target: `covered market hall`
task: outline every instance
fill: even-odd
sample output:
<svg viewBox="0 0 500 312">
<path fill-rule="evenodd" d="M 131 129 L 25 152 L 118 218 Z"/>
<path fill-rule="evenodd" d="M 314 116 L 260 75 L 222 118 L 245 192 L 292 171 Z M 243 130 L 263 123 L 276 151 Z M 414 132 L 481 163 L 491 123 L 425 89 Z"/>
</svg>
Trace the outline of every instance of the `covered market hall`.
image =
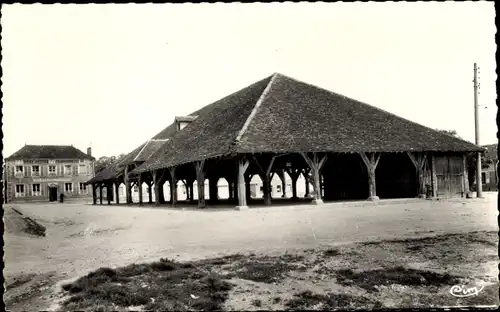
<svg viewBox="0 0 500 312">
<path fill-rule="evenodd" d="M 178 116 L 168 127 L 87 182 L 92 185 L 94 203 L 103 202 L 103 188 L 109 205 L 112 201 L 118 203 L 118 187 L 123 183 L 126 188 L 126 204 L 132 204 L 132 186 L 139 185 L 139 205 L 143 204 L 142 184 L 147 184 L 148 202 L 157 205 L 166 204 L 164 185 L 168 182 L 168 204 L 175 206 L 179 204 L 177 185 L 181 182 L 187 189 L 185 203 L 203 207 L 227 203 L 240 210 L 254 204 L 270 205 L 285 198 L 273 198 L 270 183 L 273 178 L 279 177 L 285 187 L 285 179 L 291 180 L 292 190 L 289 202 L 304 201 L 322 205 L 323 201 L 370 200 L 397 198 L 413 198 L 464 197 L 469 191 L 466 161 L 467 154 L 482 152 L 482 148 L 463 140 L 405 119 L 370 105 L 280 74 L 274 74 L 200 109 L 187 116 Z M 306 199 L 297 197 L 297 179 L 302 175 L 313 186 Z M 252 198 L 250 190 L 250 180 L 257 175 L 262 183 L 263 198 Z M 221 199 L 218 193 L 219 179 L 226 179 L 228 187 L 228 199 Z M 208 187 L 207 195 L 205 181 Z"/>
</svg>

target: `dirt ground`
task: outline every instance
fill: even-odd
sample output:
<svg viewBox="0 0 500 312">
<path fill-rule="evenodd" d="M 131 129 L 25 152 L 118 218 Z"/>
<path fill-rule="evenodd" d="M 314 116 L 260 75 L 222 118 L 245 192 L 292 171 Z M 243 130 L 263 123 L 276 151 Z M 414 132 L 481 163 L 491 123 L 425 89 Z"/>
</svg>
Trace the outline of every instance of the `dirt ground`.
<svg viewBox="0 0 500 312">
<path fill-rule="evenodd" d="M 180 260 L 189 260 L 248 252 L 270 255 L 286 252 L 291 253 L 313 248 L 328 248 L 358 242 L 375 241 L 478 231 L 498 231 L 496 193 L 485 193 L 485 199 L 462 200 L 393 202 L 330 204 L 319 206 L 307 205 L 251 209 L 247 211 L 215 210 L 194 211 L 181 209 L 116 206 L 95 206 L 78 203 L 58 203 L 10 205 L 46 227 L 46 237 L 36 237 L 7 230 L 4 234 L 5 265 L 4 274 L 7 285 L 16 285 L 7 289 L 4 301 L 11 302 L 11 310 L 37 310 L 49 308 L 54 302 L 56 286 L 64 280 L 70 280 L 102 267 L 116 267 L 141 262 L 157 260 L 162 257 Z M 488 268 L 488 276 L 498 276 L 497 267 Z M 377 257 L 367 252 L 365 257 Z"/>
</svg>

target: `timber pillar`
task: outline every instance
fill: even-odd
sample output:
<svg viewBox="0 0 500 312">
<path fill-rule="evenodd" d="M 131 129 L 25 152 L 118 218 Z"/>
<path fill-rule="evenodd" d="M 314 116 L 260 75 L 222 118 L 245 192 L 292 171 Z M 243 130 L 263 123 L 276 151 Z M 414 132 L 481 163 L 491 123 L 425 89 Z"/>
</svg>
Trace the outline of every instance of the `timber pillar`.
<svg viewBox="0 0 500 312">
<path fill-rule="evenodd" d="M 231 179 L 226 179 L 228 183 L 228 190 L 229 196 L 228 198 L 231 202 L 234 198 L 234 181 Z"/>
<path fill-rule="evenodd" d="M 218 201 L 218 182 L 219 178 L 217 177 L 213 177 L 209 179 L 209 196 L 210 202 L 215 203 Z"/>
<path fill-rule="evenodd" d="M 424 169 L 426 162 L 427 156 L 424 154 L 420 154 L 409 152 L 407 152 L 407 154 L 416 168 L 416 172 L 418 183 L 418 197 L 421 198 L 426 198 L 425 181 L 425 174 Z"/>
<path fill-rule="evenodd" d="M 103 184 L 100 184 L 99 188 L 100 196 L 99 201 L 100 199 L 100 205 L 104 204 L 103 203 L 103 193 L 102 195 L 103 191 Z"/>
<path fill-rule="evenodd" d="M 138 188 L 139 202 L 139 206 L 142 206 L 143 204 L 143 200 L 142 183 L 142 174 L 139 173 L 138 178 Z"/>
<path fill-rule="evenodd" d="M 116 200 L 115 199 L 116 204 L 119 204 L 120 203 L 119 198 L 119 189 L 120 183 L 115 183 L 114 187 L 115 185 Z"/>
<path fill-rule="evenodd" d="M 107 185 L 106 183 L 106 192 L 108 205 L 111 205 L 111 201 L 113 192 L 112 184 L 108 183 Z"/>
<path fill-rule="evenodd" d="M 468 173 L 467 166 L 467 161 L 466 154 L 463 154 L 462 159 L 462 163 L 463 173 L 462 177 L 463 177 L 462 181 L 463 189 L 463 196 L 461 197 L 472 198 L 472 195 L 470 194 L 469 183 Z M 495 166 L 496 168 L 496 164 L 494 164 Z"/>
<path fill-rule="evenodd" d="M 381 155 L 380 153 L 372 153 L 368 154 L 368 153 L 361 152 L 360 155 L 367 168 L 369 181 L 369 196 L 368 200 L 375 201 L 379 200 L 379 198 L 376 194 L 376 168 L 380 159 Z"/>
<path fill-rule="evenodd" d="M 310 196 L 310 187 L 309 178 L 310 169 L 304 169 L 302 172 L 303 178 L 304 176 L 305 186 L 305 193 L 304 197 L 307 198 L 311 197 Z"/>
<path fill-rule="evenodd" d="M 240 159 L 238 162 L 238 169 L 237 186 L 238 195 L 237 193 L 238 201 L 238 206 L 235 208 L 238 210 L 248 210 L 247 201 L 246 187 L 245 178 L 245 173 L 249 165 L 249 161 L 245 159 Z"/>
<path fill-rule="evenodd" d="M 253 157 L 254 161 L 257 166 L 259 170 L 259 175 L 262 181 L 263 185 L 264 201 L 264 205 L 271 205 L 271 178 L 272 180 L 271 173 L 272 167 L 276 158 L 276 156 L 272 156 L 272 157 L 269 162 L 263 162 L 261 159 L 262 165 L 254 155 Z"/>
<path fill-rule="evenodd" d="M 292 168 L 290 168 L 286 170 L 292 181 L 292 197 L 293 199 L 297 199 L 297 180 L 301 173 L 301 170 Z"/>
<path fill-rule="evenodd" d="M 247 204 L 249 200 L 250 202 L 251 196 L 251 181 L 253 177 L 253 174 L 245 174 L 245 191 L 247 202 Z M 237 197 L 237 194 L 236 195 Z"/>
<path fill-rule="evenodd" d="M 327 159 L 328 155 L 324 155 L 320 159 L 318 153 L 313 153 L 313 157 L 312 159 L 305 153 L 300 153 L 310 168 L 310 172 L 312 173 L 314 184 L 313 183 L 314 194 L 314 198 L 312 203 L 317 205 L 324 204 L 321 196 L 320 183 L 320 174 L 321 170 L 325 163 Z M 309 183 L 306 177 L 306 183 L 309 184 Z"/>
<path fill-rule="evenodd" d="M 434 152 L 431 156 L 431 174 L 432 192 L 432 198 L 436 199 L 438 196 L 438 189 L 437 176 L 435 160 L 435 155 Z"/>
<path fill-rule="evenodd" d="M 206 207 L 205 194 L 205 175 L 204 168 L 205 160 L 200 160 L 202 161 L 195 162 L 196 176 L 197 185 L 198 191 L 198 208 L 204 208 Z"/>
<path fill-rule="evenodd" d="M 285 172 L 286 171 L 282 170 L 278 172 L 278 175 L 281 181 L 282 187 L 282 196 L 280 197 L 285 198 L 286 196 L 286 183 Z"/>
<path fill-rule="evenodd" d="M 148 203 L 151 204 L 152 204 L 152 182 L 148 182 L 147 184 L 148 188 Z"/>
<path fill-rule="evenodd" d="M 173 167 L 169 169 L 171 177 L 170 184 L 170 194 L 171 204 L 174 208 L 177 204 L 177 179 L 175 173 L 175 167 Z"/>
<path fill-rule="evenodd" d="M 96 186 L 95 182 L 93 185 L 92 183 L 93 201 L 93 205 L 96 205 L 97 201 Z"/>
</svg>

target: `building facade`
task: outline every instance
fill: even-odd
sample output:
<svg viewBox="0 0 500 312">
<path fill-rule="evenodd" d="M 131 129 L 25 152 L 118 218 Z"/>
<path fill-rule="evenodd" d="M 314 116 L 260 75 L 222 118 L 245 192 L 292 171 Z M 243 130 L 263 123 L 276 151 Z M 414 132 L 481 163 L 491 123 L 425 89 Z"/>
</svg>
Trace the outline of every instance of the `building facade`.
<svg viewBox="0 0 500 312">
<path fill-rule="evenodd" d="M 483 191 L 497 191 L 498 179 L 497 165 L 498 163 L 497 151 L 498 145 L 496 144 L 492 144 L 490 145 L 486 145 L 482 147 L 486 149 L 485 156 L 485 160 L 489 160 L 487 168 L 483 168 L 481 174 L 483 187 Z"/>
<path fill-rule="evenodd" d="M 91 149 L 87 148 L 87 154 L 72 146 L 46 146 L 26 145 L 11 156 L 5 159 L 4 179 L 5 185 L 4 195 L 7 202 L 14 201 L 56 201 L 60 199 L 60 195 L 63 194 L 65 199 L 77 198 L 86 198 L 92 196 L 91 190 L 84 182 L 94 176 L 94 165 L 95 159 L 91 154 Z"/>
</svg>

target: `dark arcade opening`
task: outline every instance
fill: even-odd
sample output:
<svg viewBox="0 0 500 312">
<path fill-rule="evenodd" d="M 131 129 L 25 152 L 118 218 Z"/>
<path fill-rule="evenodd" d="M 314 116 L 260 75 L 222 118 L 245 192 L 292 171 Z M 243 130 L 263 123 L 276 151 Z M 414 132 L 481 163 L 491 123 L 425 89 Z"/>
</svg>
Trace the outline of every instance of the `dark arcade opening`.
<svg viewBox="0 0 500 312">
<path fill-rule="evenodd" d="M 376 192 L 380 199 L 413 198 L 418 196 L 418 179 L 415 166 L 409 157 L 406 153 L 383 153 L 376 169 Z"/>
<path fill-rule="evenodd" d="M 359 155 L 354 153 L 352 154 L 340 154 L 330 155 L 330 158 L 325 165 L 323 169 L 324 189 L 324 199 L 328 201 L 345 200 L 366 200 L 369 196 L 368 179 L 368 175 L 366 167 Z"/>
</svg>

